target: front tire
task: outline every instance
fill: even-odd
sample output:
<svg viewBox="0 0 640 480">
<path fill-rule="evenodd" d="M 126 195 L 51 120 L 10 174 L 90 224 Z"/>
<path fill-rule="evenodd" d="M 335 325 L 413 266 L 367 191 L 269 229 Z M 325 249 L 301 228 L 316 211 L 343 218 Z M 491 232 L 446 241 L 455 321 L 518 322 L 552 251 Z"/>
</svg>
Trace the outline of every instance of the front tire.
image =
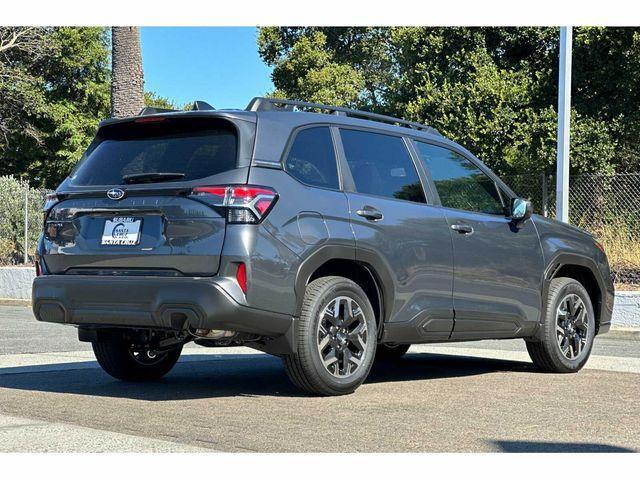
<svg viewBox="0 0 640 480">
<path fill-rule="evenodd" d="M 136 350 L 120 336 L 111 336 L 92 343 L 92 347 L 98 362 L 105 372 L 117 379 L 128 381 L 150 381 L 159 379 L 168 373 L 176 363 L 182 351 L 182 344 L 170 350 L 161 352 L 156 352 L 149 350 Z"/>
<path fill-rule="evenodd" d="M 293 383 L 300 388 L 310 393 L 322 395 L 341 395 L 351 393 L 363 383 L 368 375 L 375 357 L 377 338 L 377 327 L 373 309 L 365 293 L 355 282 L 342 277 L 333 276 L 320 278 L 310 283 L 306 289 L 299 321 L 296 330 L 296 353 L 283 357 L 286 372 Z"/>
<path fill-rule="evenodd" d="M 590 298 L 584 287 L 576 280 L 569 278 L 556 278 L 551 281 L 548 293 L 547 308 L 542 329 L 542 338 L 538 341 L 526 341 L 527 350 L 534 364 L 543 371 L 555 373 L 571 373 L 579 371 L 586 363 L 591 353 L 595 332 L 595 316 Z"/>
</svg>

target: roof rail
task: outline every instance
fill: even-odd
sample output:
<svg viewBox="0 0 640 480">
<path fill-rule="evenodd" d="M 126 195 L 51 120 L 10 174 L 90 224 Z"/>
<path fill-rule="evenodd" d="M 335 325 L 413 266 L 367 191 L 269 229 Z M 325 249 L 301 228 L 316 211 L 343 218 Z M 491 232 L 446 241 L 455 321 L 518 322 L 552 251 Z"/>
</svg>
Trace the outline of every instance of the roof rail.
<svg viewBox="0 0 640 480">
<path fill-rule="evenodd" d="M 139 112 L 138 116 L 151 115 L 166 113 L 184 111 L 177 109 L 170 109 L 154 107 L 145 107 Z M 194 111 L 202 111 L 215 110 L 215 108 L 208 103 L 200 100 L 197 100 L 193 102 L 191 110 Z"/>
<path fill-rule="evenodd" d="M 432 127 L 398 118 L 380 114 L 359 110 L 321 104 L 284 99 L 260 97 L 254 97 L 246 108 L 247 111 L 270 111 L 274 110 L 289 111 L 312 109 L 329 111 L 329 114 L 368 119 L 380 122 L 395 124 L 405 127 L 440 135 L 438 131 Z"/>
</svg>

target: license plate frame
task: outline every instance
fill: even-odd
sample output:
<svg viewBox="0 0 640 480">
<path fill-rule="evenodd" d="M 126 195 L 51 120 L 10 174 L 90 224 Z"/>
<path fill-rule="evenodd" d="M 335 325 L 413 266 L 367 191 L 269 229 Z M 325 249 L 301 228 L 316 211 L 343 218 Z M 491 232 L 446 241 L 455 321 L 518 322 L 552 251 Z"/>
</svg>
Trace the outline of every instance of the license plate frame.
<svg viewBox="0 0 640 480">
<path fill-rule="evenodd" d="M 142 219 L 128 216 L 117 216 L 105 220 L 101 241 L 101 246 L 134 246 L 140 244 L 140 239 L 142 227 Z"/>
</svg>

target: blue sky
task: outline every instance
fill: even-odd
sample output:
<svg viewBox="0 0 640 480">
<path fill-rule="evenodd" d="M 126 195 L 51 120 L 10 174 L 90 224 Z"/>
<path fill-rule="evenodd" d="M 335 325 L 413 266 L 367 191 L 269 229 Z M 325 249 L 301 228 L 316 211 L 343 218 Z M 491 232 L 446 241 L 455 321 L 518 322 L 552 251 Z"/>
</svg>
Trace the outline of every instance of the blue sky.
<svg viewBox="0 0 640 480">
<path fill-rule="evenodd" d="M 173 101 L 180 107 L 195 100 L 205 100 L 217 108 L 245 108 L 252 97 L 263 95 L 274 88 L 270 78 L 271 70 L 261 60 L 257 52 L 257 29 L 253 27 L 142 27 L 141 34 L 143 64 L 145 79 L 145 90 L 154 92 Z"/>
</svg>

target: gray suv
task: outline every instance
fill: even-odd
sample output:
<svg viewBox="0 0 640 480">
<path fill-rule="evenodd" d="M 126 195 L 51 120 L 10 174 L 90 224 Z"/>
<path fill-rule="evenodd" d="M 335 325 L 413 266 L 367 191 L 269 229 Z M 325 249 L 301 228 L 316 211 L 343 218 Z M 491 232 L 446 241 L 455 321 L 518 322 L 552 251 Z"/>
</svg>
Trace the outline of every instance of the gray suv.
<svg viewBox="0 0 640 480">
<path fill-rule="evenodd" d="M 535 366 L 550 372 L 577 372 L 590 356 L 595 335 L 609 330 L 614 294 L 606 255 L 597 240 L 578 228 L 533 214 L 530 202 L 520 198 L 470 152 L 424 125 L 356 110 L 280 99 L 254 98 L 246 110 L 216 110 L 200 101 L 187 113 L 145 108 L 138 117 L 102 121 L 94 140 L 72 173 L 47 200 L 44 232 L 39 242 L 32 310 L 39 321 L 76 325 L 80 340 L 91 342 L 99 363 L 108 374 L 123 380 L 159 379 L 175 365 L 184 344 L 191 341 L 207 347 L 246 346 L 282 357 L 288 376 L 299 387 L 314 394 L 337 395 L 353 392 L 366 378 L 375 359 L 391 361 L 403 355 L 411 344 L 489 339 L 523 338 Z"/>
</svg>

